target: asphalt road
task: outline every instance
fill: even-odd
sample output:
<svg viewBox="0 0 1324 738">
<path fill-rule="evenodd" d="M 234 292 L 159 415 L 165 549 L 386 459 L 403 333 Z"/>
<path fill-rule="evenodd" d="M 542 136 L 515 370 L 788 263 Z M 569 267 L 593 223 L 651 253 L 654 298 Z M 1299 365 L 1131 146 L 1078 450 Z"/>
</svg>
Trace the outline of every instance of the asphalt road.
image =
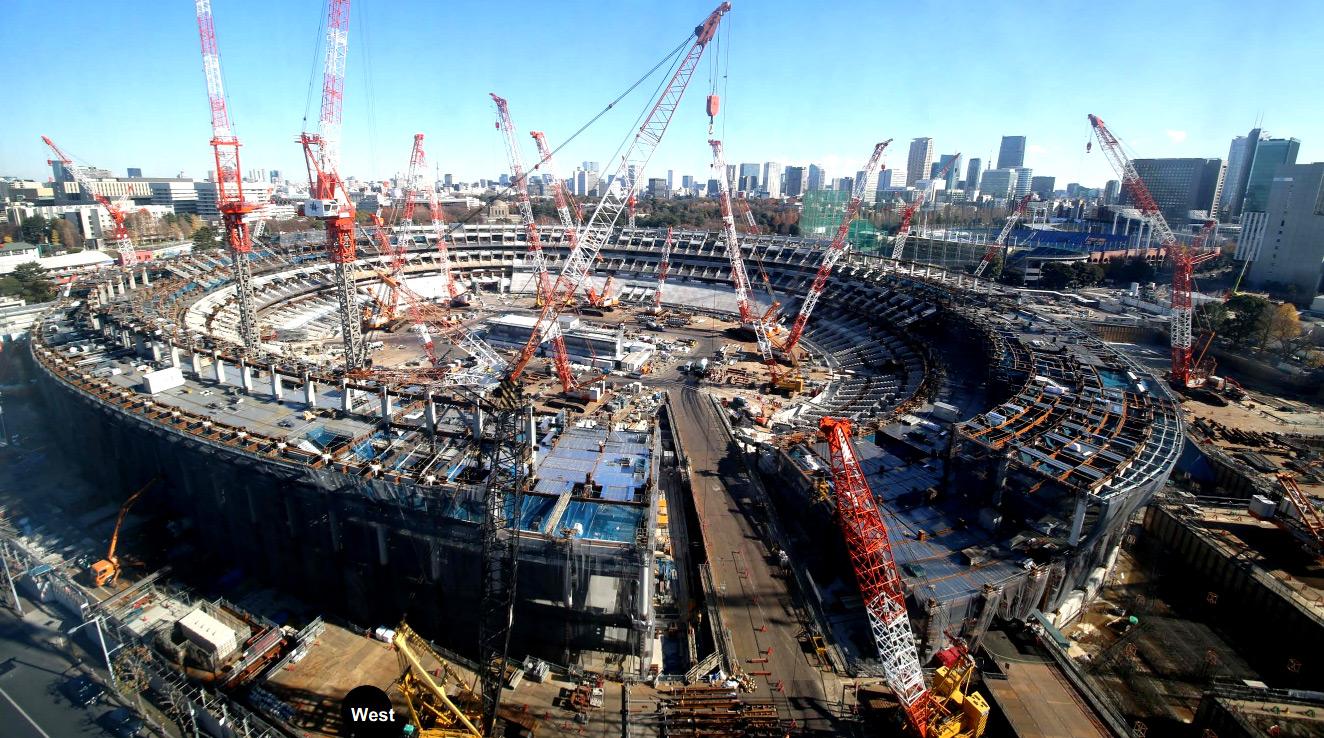
<svg viewBox="0 0 1324 738">
<path fill-rule="evenodd" d="M 21 620 L 8 608 L 0 608 L 0 727 L 0 733 L 9 738 L 63 738 L 67 736 L 103 736 L 107 735 L 93 720 L 112 708 L 105 705 L 94 705 L 86 709 L 73 706 L 59 690 L 59 684 L 81 673 L 77 665 L 56 645 L 63 637 L 59 622 L 49 623 L 49 617 L 25 605 L 29 617 Z"/>
<path fill-rule="evenodd" d="M 833 733 L 838 688 L 833 677 L 811 665 L 798 636 L 803 629 L 785 578 L 756 532 L 755 523 L 763 514 L 757 505 L 757 495 L 739 450 L 723 430 L 710 400 L 693 386 L 671 390 L 672 408 L 679 437 L 692 469 L 691 485 L 701 521 L 723 623 L 729 632 L 735 660 L 746 673 L 770 672 L 754 676 L 759 687 L 755 697 L 774 700 L 802 730 Z"/>
</svg>

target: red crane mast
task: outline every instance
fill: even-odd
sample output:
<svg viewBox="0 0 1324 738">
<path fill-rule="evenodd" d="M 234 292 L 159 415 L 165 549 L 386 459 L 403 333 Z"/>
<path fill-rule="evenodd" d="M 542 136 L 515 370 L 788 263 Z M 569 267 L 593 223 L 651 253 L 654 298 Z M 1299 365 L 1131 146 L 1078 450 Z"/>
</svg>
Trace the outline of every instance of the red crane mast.
<svg viewBox="0 0 1324 738">
<path fill-rule="evenodd" d="M 119 256 L 120 264 L 127 269 L 134 266 L 138 263 L 136 251 L 125 225 L 127 214 L 122 208 L 99 192 L 85 172 L 47 136 L 41 136 L 42 140 L 51 150 L 56 158 L 48 161 L 48 165 L 57 160 L 73 178 L 83 192 L 92 198 L 105 209 L 111 217 L 113 225 L 111 241 Z"/>
<path fill-rule="evenodd" d="M 846 240 L 851 222 L 859 212 L 867 181 L 880 167 L 882 156 L 891 139 L 877 143 L 871 156 L 863 168 L 864 174 L 855 182 L 851 198 L 845 210 L 837 231 L 824 256 L 811 287 L 801 307 L 794 323 L 781 348 L 789 357 L 801 338 L 806 324 L 825 288 L 834 265 L 845 253 L 850 246 Z"/>
<path fill-rule="evenodd" d="M 1008 215 L 1000 232 L 996 239 L 989 244 L 984 255 L 974 271 L 974 277 L 980 277 L 996 257 L 999 252 L 1006 249 L 1005 243 L 1016 223 L 1022 218 L 1033 195 L 1027 195 L 1021 198 Z"/>
<path fill-rule="evenodd" d="M 653 313 L 660 313 L 662 309 L 662 304 L 663 292 L 667 278 L 670 265 L 670 259 L 673 239 L 672 228 L 668 227 L 657 278 L 657 285 L 653 298 Z"/>
</svg>

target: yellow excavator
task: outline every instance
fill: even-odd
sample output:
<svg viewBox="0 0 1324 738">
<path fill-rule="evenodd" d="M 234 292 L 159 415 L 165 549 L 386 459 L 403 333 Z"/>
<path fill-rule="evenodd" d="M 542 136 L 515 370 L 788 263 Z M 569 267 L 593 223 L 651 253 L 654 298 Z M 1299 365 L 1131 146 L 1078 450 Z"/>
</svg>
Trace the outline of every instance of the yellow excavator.
<svg viewBox="0 0 1324 738">
<path fill-rule="evenodd" d="M 121 571 L 119 560 L 116 554 L 116 550 L 120 531 L 128 511 L 133 504 L 161 478 L 155 477 L 129 497 L 121 506 L 111 539 L 106 557 L 92 564 L 88 570 L 88 579 L 97 587 L 104 586 L 108 583 L 113 586 L 117 581 Z"/>
</svg>

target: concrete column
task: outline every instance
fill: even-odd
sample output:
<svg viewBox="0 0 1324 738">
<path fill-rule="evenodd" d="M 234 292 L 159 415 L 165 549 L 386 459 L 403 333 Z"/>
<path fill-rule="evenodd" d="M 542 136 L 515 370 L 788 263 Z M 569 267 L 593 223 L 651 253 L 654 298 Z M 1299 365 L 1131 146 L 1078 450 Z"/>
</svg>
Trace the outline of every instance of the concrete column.
<svg viewBox="0 0 1324 738">
<path fill-rule="evenodd" d="M 212 352 L 212 357 L 216 384 L 225 384 L 225 366 L 224 362 L 216 352 Z"/>
<path fill-rule="evenodd" d="M 152 358 L 154 362 L 161 362 L 164 355 L 162 344 L 158 341 L 152 341 L 150 345 Z"/>
<path fill-rule="evenodd" d="M 202 376 L 202 361 L 200 353 L 196 350 L 190 352 L 190 361 L 192 373 L 196 379 L 201 380 Z"/>
<path fill-rule="evenodd" d="M 97 315 L 93 315 L 91 319 L 91 324 L 94 330 L 102 330 L 102 322 L 101 318 Z"/>
<path fill-rule="evenodd" d="M 1072 546 L 1076 546 L 1080 540 L 1083 528 L 1085 515 L 1087 510 L 1087 499 L 1085 493 L 1078 493 L 1076 496 L 1075 509 L 1073 514 L 1071 531 L 1068 542 Z"/>
<path fill-rule="evenodd" d="M 380 408 L 381 418 L 384 424 L 389 422 L 393 409 L 393 404 L 392 397 L 387 388 L 382 387 L 380 391 Z"/>
<path fill-rule="evenodd" d="M 374 526 L 377 534 L 377 538 L 379 554 L 379 563 L 383 566 L 388 565 L 388 551 L 386 531 L 386 527 L 376 523 Z"/>
<path fill-rule="evenodd" d="M 168 346 L 171 366 L 178 367 L 181 365 L 181 352 L 179 347 L 173 343 L 169 343 Z"/>
<path fill-rule="evenodd" d="M 134 351 L 136 356 L 140 357 L 144 357 L 148 355 L 148 343 L 146 339 L 143 335 L 134 333 L 132 337 Z"/>
<path fill-rule="evenodd" d="M 484 414 L 481 408 L 475 408 L 471 417 L 471 431 L 475 439 L 481 439 L 484 422 Z"/>
<path fill-rule="evenodd" d="M 342 411 L 347 414 L 352 413 L 353 407 L 353 391 L 346 382 L 342 382 L 341 386 L 342 390 Z"/>
<path fill-rule="evenodd" d="M 282 399 L 281 394 L 281 378 L 274 363 L 269 368 L 271 392 L 274 400 L 279 403 Z"/>
<path fill-rule="evenodd" d="M 118 278 L 116 283 L 117 293 L 119 296 L 123 296 L 125 293 L 125 285 L 124 281 L 122 277 Z"/>
<path fill-rule="evenodd" d="M 304 398 L 305 404 L 311 408 L 316 407 L 316 398 L 317 396 L 315 383 L 308 375 L 304 375 Z"/>
<path fill-rule="evenodd" d="M 142 275 L 142 282 L 143 286 L 150 286 L 150 276 L 148 267 L 144 267 Z"/>
<path fill-rule="evenodd" d="M 428 430 L 431 434 L 435 434 L 438 422 L 437 407 L 433 397 L 429 394 L 427 397 L 425 405 L 425 418 Z"/>
<path fill-rule="evenodd" d="M 130 269 L 127 274 L 128 278 L 128 289 L 132 290 L 137 288 L 137 283 L 136 276 L 134 271 Z"/>
<path fill-rule="evenodd" d="M 246 394 L 251 394 L 253 387 L 253 380 L 251 368 L 247 363 L 241 360 L 239 367 L 239 371 L 241 383 L 243 390 Z"/>
</svg>

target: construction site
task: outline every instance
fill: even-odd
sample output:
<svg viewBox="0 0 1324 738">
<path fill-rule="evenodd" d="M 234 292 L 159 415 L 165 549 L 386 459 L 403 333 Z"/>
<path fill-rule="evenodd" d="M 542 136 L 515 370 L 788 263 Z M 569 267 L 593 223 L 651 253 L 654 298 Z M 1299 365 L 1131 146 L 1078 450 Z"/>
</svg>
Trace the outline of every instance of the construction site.
<svg viewBox="0 0 1324 738">
<path fill-rule="evenodd" d="M 1221 728 L 1273 704 L 1312 722 L 1321 668 L 1312 648 L 1324 624 L 1319 435 L 1248 430 L 1259 393 L 1211 376 L 1192 338 L 1191 270 L 1206 254 L 1203 240 L 1174 237 L 1114 134 L 1094 115 L 1090 129 L 1174 264 L 1172 316 L 1157 351 L 985 277 L 1030 200 L 1010 205 L 1000 237 L 985 244 L 943 243 L 964 257 L 939 264 L 920 255 L 921 194 L 876 254 L 851 248 L 867 176 L 832 211 L 835 231 L 805 238 L 761 233 L 728 176 L 721 140 L 687 142 L 711 153 L 723 224 L 719 230 L 635 227 L 639 191 L 673 115 L 699 114 L 682 98 L 731 5 L 720 4 L 676 51 L 599 200 L 576 203 L 564 181 L 550 182 L 557 223 L 535 219 L 529 173 L 552 170 L 552 149 L 541 132 L 519 134 L 508 100 L 490 95 L 512 182 L 505 194 L 517 222 L 445 222 L 429 186 L 423 133 L 411 142 L 402 211 L 360 223 L 338 168 L 350 0 L 329 0 L 320 122 L 298 138 L 308 165 L 309 198 L 299 209 L 323 230 L 268 235 L 245 198 L 209 2 L 197 3 L 226 250 L 139 262 L 118 204 L 96 195 L 115 222 L 119 264 L 74 279 L 32 328 L 21 366 L 50 429 L 99 478 L 98 492 L 81 499 L 70 482 L 36 500 L 5 500 L 4 557 L 17 589 L 94 623 L 114 679 L 136 690 L 188 735 L 345 736 L 339 701 L 360 684 L 383 688 L 412 735 L 901 735 L 955 737 L 1097 735 L 1260 735 Z M 1193 408 L 1192 392 L 1243 395 L 1232 409 Z M 860 173 L 883 170 L 890 140 L 882 130 Z M 1280 643 L 1245 655 L 1270 621 Z M 711 124 L 720 111 L 715 82 L 702 111 Z M 53 157 L 77 174 L 82 168 L 47 138 Z"/>
</svg>

